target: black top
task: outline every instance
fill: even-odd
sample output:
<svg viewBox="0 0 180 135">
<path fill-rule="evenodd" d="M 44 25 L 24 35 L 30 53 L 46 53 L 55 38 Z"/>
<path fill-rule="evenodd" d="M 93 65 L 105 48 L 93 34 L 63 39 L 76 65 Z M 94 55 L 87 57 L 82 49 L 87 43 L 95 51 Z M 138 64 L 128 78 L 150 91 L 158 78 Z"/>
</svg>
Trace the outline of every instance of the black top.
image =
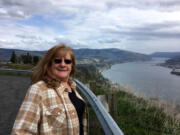
<svg viewBox="0 0 180 135">
<path fill-rule="evenodd" d="M 84 135 L 83 130 L 83 126 L 82 121 L 83 117 L 83 113 L 85 110 L 85 105 L 84 101 L 83 101 L 77 97 L 73 89 L 71 93 L 69 92 L 68 94 L 70 99 L 72 103 L 76 109 L 78 115 L 80 128 L 80 135 Z"/>
</svg>

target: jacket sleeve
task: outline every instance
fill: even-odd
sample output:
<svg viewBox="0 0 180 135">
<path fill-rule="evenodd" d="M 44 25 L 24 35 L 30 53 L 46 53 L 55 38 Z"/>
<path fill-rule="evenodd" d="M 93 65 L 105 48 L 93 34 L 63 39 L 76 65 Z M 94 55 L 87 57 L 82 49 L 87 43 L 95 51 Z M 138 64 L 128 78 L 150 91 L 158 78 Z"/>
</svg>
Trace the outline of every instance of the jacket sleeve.
<svg viewBox="0 0 180 135">
<path fill-rule="evenodd" d="M 39 130 L 38 128 L 38 124 L 40 120 L 40 108 L 41 96 L 40 91 L 37 87 L 32 85 L 28 90 L 24 100 L 20 108 L 14 124 L 13 129 L 11 135 L 34 135 L 38 134 Z"/>
</svg>

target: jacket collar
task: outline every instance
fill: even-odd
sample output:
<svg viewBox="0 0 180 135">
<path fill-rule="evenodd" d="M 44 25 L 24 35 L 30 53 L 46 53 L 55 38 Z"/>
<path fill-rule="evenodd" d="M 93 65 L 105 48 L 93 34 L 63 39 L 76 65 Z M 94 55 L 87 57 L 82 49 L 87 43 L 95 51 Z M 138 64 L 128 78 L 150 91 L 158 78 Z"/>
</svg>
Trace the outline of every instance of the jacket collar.
<svg viewBox="0 0 180 135">
<path fill-rule="evenodd" d="M 60 83 L 59 87 L 57 88 L 56 89 L 59 94 L 62 94 L 64 92 L 68 92 L 66 88 L 65 88 L 63 84 Z M 76 90 L 76 84 L 73 80 L 69 80 L 68 82 L 72 90 Z"/>
<path fill-rule="evenodd" d="M 69 82 L 71 89 L 75 91 L 77 97 L 84 101 L 86 104 L 86 102 L 79 94 L 76 90 L 76 83 L 72 80 L 69 81 Z M 64 92 L 68 93 L 68 91 L 66 89 L 63 85 L 64 84 L 60 84 L 58 88 L 56 90 L 60 97 Z"/>
</svg>

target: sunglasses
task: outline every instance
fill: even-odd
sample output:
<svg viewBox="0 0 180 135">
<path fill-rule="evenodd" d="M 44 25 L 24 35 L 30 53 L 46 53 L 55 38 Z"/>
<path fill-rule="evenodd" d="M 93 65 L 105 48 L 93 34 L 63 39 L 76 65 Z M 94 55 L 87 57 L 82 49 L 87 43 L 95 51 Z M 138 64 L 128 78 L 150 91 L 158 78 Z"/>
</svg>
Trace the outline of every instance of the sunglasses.
<svg viewBox="0 0 180 135">
<path fill-rule="evenodd" d="M 54 63 L 58 64 L 62 63 L 63 60 L 61 59 L 56 59 L 58 58 L 54 59 Z M 67 64 L 71 64 L 72 62 L 72 60 L 68 59 L 64 59 L 64 63 Z"/>
</svg>

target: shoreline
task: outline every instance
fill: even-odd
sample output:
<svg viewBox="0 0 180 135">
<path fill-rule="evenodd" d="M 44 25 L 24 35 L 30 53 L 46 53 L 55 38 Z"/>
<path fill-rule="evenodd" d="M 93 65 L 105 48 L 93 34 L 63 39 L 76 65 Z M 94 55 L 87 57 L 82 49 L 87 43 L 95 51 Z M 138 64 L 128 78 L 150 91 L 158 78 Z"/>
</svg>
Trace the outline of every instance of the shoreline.
<svg viewBox="0 0 180 135">
<path fill-rule="evenodd" d="M 176 118 L 180 119 L 180 104 L 176 104 L 174 107 L 173 105 L 166 102 L 160 101 L 159 99 L 151 98 L 146 97 L 139 94 L 139 95 L 134 94 L 131 89 L 130 91 L 129 89 L 122 86 L 118 83 L 112 81 L 108 79 L 108 83 L 109 83 L 111 87 L 110 89 L 114 88 L 112 89 L 115 89 L 111 92 L 116 92 L 120 91 L 127 92 L 125 93 L 130 94 L 136 97 L 136 98 L 140 98 L 147 102 L 150 106 L 154 106 L 158 108 L 162 108 L 165 113 L 171 116 L 175 116 Z"/>
<path fill-rule="evenodd" d="M 156 98 L 152 98 L 145 96 L 142 95 L 144 94 L 138 94 L 138 95 L 132 92 L 133 89 L 135 89 L 131 87 L 131 89 L 123 87 L 120 83 L 115 82 L 103 76 L 102 71 L 103 73 L 106 69 L 107 70 L 111 69 L 112 66 L 118 64 L 124 64 L 122 63 L 117 63 L 112 65 L 108 68 L 103 68 L 103 71 L 101 68 L 101 72 L 100 72 L 103 77 L 104 78 L 108 80 L 108 84 L 109 83 L 111 88 L 110 89 L 112 89 L 112 88 L 116 90 L 112 90 L 115 92 L 118 91 L 122 91 L 132 95 L 138 98 L 141 98 L 148 102 L 148 104 L 152 105 L 159 108 L 163 108 L 164 112 L 169 115 L 173 116 L 177 116 L 178 119 L 180 119 L 180 104 L 173 105 L 169 103 L 161 101 L 160 100 Z"/>
<path fill-rule="evenodd" d="M 180 76 L 180 72 L 173 71 L 176 69 L 180 69 L 180 68 L 174 68 L 174 66 L 163 63 L 159 63 L 159 64 L 156 65 L 159 66 L 164 67 L 172 70 L 171 71 L 170 73 L 173 75 Z M 176 66 L 175 65 L 175 67 L 176 67 Z"/>
</svg>

